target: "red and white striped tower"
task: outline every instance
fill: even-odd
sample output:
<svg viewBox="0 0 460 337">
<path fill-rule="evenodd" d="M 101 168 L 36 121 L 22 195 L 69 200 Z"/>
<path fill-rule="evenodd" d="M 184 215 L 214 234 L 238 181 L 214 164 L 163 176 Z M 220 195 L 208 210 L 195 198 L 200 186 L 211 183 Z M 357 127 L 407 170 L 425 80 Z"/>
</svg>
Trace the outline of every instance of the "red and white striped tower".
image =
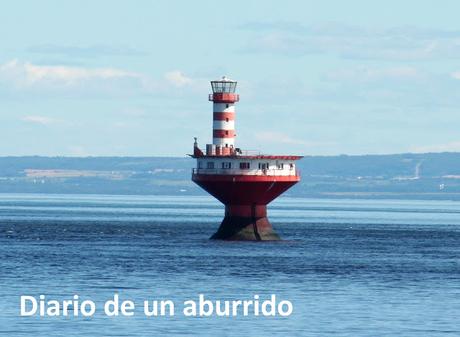
<svg viewBox="0 0 460 337">
<path fill-rule="evenodd" d="M 239 95 L 235 93 L 236 86 L 237 82 L 230 80 L 224 76 L 221 80 L 211 81 L 213 93 L 209 95 L 209 100 L 213 102 L 213 140 L 211 152 L 215 152 L 216 155 L 224 155 L 233 154 L 235 150 L 235 104 L 239 99 Z"/>
<path fill-rule="evenodd" d="M 225 205 L 225 216 L 218 231 L 213 235 L 211 239 L 236 240 L 278 240 L 279 236 L 274 232 L 272 226 L 267 218 L 267 204 L 273 200 L 300 180 L 300 176 L 295 167 L 295 162 L 302 156 L 284 155 L 265 155 L 247 152 L 235 147 L 235 113 L 234 104 L 239 101 L 239 95 L 235 93 L 237 82 L 224 77 L 220 80 L 211 81 L 213 93 L 209 95 L 209 100 L 213 102 L 213 144 L 207 144 L 205 153 L 199 148 L 195 138 L 193 157 L 197 159 L 197 167 L 193 169 L 192 180 Z"/>
</svg>

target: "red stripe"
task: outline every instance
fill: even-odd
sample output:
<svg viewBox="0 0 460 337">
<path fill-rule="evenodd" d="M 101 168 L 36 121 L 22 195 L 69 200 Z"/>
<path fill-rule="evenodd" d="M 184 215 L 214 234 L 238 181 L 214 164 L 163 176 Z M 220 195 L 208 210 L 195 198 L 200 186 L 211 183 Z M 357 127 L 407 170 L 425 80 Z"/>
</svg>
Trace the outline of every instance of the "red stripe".
<svg viewBox="0 0 460 337">
<path fill-rule="evenodd" d="M 231 120 L 235 120 L 235 113 L 233 112 L 214 112 L 213 115 L 213 120 L 225 120 L 228 118 L 229 122 Z"/>
<path fill-rule="evenodd" d="M 237 135 L 235 135 L 235 130 L 213 130 L 213 138 L 233 138 Z"/>
<path fill-rule="evenodd" d="M 239 101 L 239 96 L 238 94 L 230 93 L 215 93 L 209 95 L 209 100 L 218 103 L 233 103 Z"/>
</svg>

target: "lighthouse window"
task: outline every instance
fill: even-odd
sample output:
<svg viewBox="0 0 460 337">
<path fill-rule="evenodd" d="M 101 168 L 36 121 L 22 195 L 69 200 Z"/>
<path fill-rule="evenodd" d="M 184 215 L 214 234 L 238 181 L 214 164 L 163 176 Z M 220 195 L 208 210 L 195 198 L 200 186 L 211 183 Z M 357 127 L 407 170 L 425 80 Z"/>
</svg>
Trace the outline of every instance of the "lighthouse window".
<svg viewBox="0 0 460 337">
<path fill-rule="evenodd" d="M 226 104 L 226 108 L 229 108 L 229 104 Z"/>
<path fill-rule="evenodd" d="M 225 134 L 228 135 L 228 131 L 225 131 Z"/>
<path fill-rule="evenodd" d="M 290 166 L 291 171 L 294 167 L 294 164 L 292 163 L 289 164 Z"/>
<path fill-rule="evenodd" d="M 207 162 L 207 169 L 214 169 L 214 162 Z"/>
<path fill-rule="evenodd" d="M 231 169 L 231 162 L 222 162 L 222 168 L 225 169 Z"/>
<path fill-rule="evenodd" d="M 202 163 L 200 160 L 198 163 L 198 169 L 201 169 L 202 167 Z"/>
<path fill-rule="evenodd" d="M 240 169 L 250 169 L 250 163 L 248 162 L 241 162 L 240 165 Z"/>
<path fill-rule="evenodd" d="M 226 122 L 229 122 L 229 118 L 226 118 Z"/>
<path fill-rule="evenodd" d="M 212 82 L 213 92 L 217 93 L 221 93 L 223 90 L 223 83 L 221 82 Z"/>
<path fill-rule="evenodd" d="M 282 169 L 284 168 L 284 164 L 282 163 L 278 163 L 277 165 L 277 169 L 283 170 Z"/>
</svg>

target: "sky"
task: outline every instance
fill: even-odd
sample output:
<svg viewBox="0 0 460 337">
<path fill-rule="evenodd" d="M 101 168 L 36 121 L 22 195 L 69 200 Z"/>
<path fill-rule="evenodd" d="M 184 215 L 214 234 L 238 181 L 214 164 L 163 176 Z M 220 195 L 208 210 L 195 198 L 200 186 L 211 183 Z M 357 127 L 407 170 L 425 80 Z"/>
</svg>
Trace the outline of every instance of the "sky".
<svg viewBox="0 0 460 337">
<path fill-rule="evenodd" d="M 198 137 L 199 146 L 212 142 L 212 105 L 206 97 L 211 90 L 209 82 L 224 75 L 238 81 L 237 91 L 241 95 L 236 107 L 236 147 L 277 154 L 322 155 L 460 151 L 460 1 L 437 1 L 357 1 L 249 1 L 122 1 L 46 0 L 36 1 L 10 0 L 2 3 L 0 14 L 0 156 L 42 155 L 51 156 L 182 156 L 192 152 L 193 137 Z"/>
</svg>

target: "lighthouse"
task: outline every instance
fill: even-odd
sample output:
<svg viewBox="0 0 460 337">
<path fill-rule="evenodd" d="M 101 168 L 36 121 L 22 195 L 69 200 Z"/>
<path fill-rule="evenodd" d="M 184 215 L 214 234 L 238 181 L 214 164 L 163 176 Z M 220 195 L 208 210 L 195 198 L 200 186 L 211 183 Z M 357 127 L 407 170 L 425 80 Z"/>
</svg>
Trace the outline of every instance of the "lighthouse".
<svg viewBox="0 0 460 337">
<path fill-rule="evenodd" d="M 239 100 L 239 96 L 236 92 L 237 82 L 225 77 L 219 80 L 211 81 L 212 92 L 209 96 L 209 101 L 213 101 L 213 115 L 212 144 L 207 144 L 205 149 L 199 149 L 196 137 L 192 157 L 196 159 L 196 166 L 192 172 L 192 180 L 202 188 L 225 205 L 225 215 L 219 228 L 210 239 L 233 240 L 279 240 L 280 238 L 274 230 L 267 217 L 267 205 L 301 179 L 296 167 L 296 161 L 303 157 L 294 155 L 271 155 L 263 154 L 252 151 L 245 151 L 237 147 L 235 141 L 236 136 L 235 127 L 235 105 Z"/>
</svg>

